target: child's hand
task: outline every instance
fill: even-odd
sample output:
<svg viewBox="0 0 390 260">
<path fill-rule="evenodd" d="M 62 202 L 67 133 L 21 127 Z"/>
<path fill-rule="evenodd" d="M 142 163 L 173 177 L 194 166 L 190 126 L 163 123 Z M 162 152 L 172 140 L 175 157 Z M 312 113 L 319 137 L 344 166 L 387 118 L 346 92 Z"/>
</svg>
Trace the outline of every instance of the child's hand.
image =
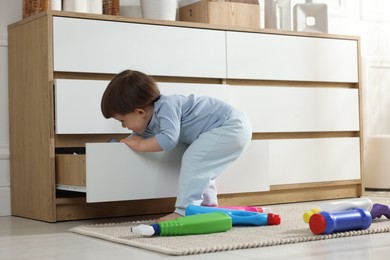
<svg viewBox="0 0 390 260">
<path fill-rule="evenodd" d="M 144 139 L 140 136 L 130 136 L 130 137 L 122 139 L 120 142 L 124 143 L 132 149 L 136 151 L 139 151 L 140 143 Z"/>
<path fill-rule="evenodd" d="M 163 150 L 157 142 L 155 137 L 151 137 L 145 139 L 139 136 L 134 135 L 133 137 L 133 135 L 129 137 L 121 140 L 120 142 L 124 143 L 132 149 L 138 152 L 158 152 L 163 151 Z"/>
</svg>

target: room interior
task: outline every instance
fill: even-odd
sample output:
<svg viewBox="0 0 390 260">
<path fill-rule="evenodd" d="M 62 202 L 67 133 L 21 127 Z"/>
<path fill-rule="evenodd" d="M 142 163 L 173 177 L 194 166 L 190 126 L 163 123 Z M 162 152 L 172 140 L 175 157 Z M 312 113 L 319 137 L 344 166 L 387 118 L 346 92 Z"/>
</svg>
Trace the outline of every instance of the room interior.
<svg viewBox="0 0 390 260">
<path fill-rule="evenodd" d="M 143 19 L 140 0 L 120 0 L 120 14 L 114 15 L 56 11 L 42 12 L 23 19 L 23 1 L 2 0 L 0 11 L 1 90 L 0 197 L 0 222 L 5 232 L 0 237 L 0 248 L 6 259 L 47 259 L 71 257 L 78 259 L 144 257 L 158 259 L 170 256 L 68 233 L 69 228 L 84 224 L 152 219 L 172 209 L 175 180 L 162 165 L 181 163 L 168 158 L 177 158 L 177 151 L 155 164 L 145 164 L 144 172 L 161 171 L 163 177 L 154 181 L 166 188 L 146 189 L 141 186 L 147 177 L 136 182 L 130 175 L 131 193 L 122 194 L 125 172 L 113 185 L 115 192 L 105 186 L 111 179 L 100 179 L 100 184 L 95 186 L 92 173 L 112 169 L 123 159 L 119 155 L 130 156 L 118 145 L 106 143 L 108 138 L 119 138 L 128 134 L 113 123 L 109 131 L 94 132 L 101 127 L 99 122 L 74 122 L 72 115 L 94 116 L 81 97 L 80 86 L 92 85 L 99 88 L 89 101 L 100 100 L 101 91 L 113 75 L 129 64 L 126 56 L 115 61 L 115 52 L 128 48 L 133 60 L 131 66 L 145 69 L 155 76 L 163 93 L 202 93 L 224 99 L 247 111 L 254 127 L 252 142 L 246 154 L 220 180 L 220 204 L 268 205 L 365 196 L 376 194 L 386 197 L 389 188 L 386 155 L 389 148 L 388 92 L 386 88 L 390 79 L 387 72 L 390 58 L 386 46 L 390 37 L 387 1 L 348 0 L 296 1 L 261 1 L 242 13 L 257 11 L 259 15 L 252 24 L 237 26 L 214 21 L 211 5 L 208 21 L 190 21 L 197 16 L 185 17 L 190 11 L 181 7 L 183 22 Z M 285 249 L 292 259 L 316 259 L 342 257 L 380 259 L 385 258 L 390 240 L 388 233 L 294 244 L 185 256 L 189 258 L 225 257 L 235 259 L 251 259 L 256 258 L 279 259 L 285 256 Z M 190 48 L 192 55 L 188 63 L 179 55 L 173 55 L 167 66 L 162 66 L 148 57 L 160 57 L 159 49 L 148 49 L 147 43 L 154 37 L 160 38 L 160 48 L 170 51 L 173 37 L 180 42 L 173 53 L 184 53 Z M 84 51 L 86 46 L 100 50 L 113 42 L 117 43 L 109 51 L 100 52 L 106 64 L 93 61 L 96 53 Z M 273 122 L 259 104 L 273 111 L 272 118 L 282 118 L 286 113 L 286 104 L 290 104 L 290 113 L 282 123 L 271 123 L 264 126 L 262 122 Z M 138 42 L 125 41 L 119 30 L 137 35 Z M 278 11 L 274 21 L 265 14 L 271 2 Z M 84 174 L 81 179 L 67 179 L 66 173 L 70 171 Z M 24 158 L 20 161 L 11 160 L 11 149 Z M 252 55 L 261 55 L 262 59 L 249 65 Z M 294 170 L 290 165 L 304 165 L 306 161 L 314 163 Z M 259 171 L 268 171 L 270 176 L 258 176 Z M 179 20 L 180 12 L 177 8 L 174 20 Z M 56 86 L 48 92 L 45 88 L 48 84 Z M 309 73 L 304 68 L 312 67 L 318 68 Z M 244 173 L 239 179 L 235 174 L 238 170 Z M 292 53 L 289 49 L 303 49 L 298 53 Z M 21 100 L 26 103 L 29 111 L 24 110 Z M 260 50 L 268 48 L 272 56 Z M 209 67 L 202 67 L 207 58 Z M 67 41 L 78 36 L 79 41 Z M 92 27 L 101 29 L 93 33 Z M 286 176 L 287 170 L 294 174 Z M 50 101 L 55 96 L 55 105 Z M 224 54 L 228 57 L 225 65 Z M 111 156 L 118 160 L 106 159 Z"/>
</svg>

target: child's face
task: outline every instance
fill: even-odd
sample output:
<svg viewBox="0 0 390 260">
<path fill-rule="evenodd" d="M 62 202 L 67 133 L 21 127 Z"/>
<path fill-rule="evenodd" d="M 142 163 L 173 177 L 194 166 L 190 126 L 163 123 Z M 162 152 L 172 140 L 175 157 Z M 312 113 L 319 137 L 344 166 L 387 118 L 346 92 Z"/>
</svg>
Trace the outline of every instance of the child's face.
<svg viewBox="0 0 390 260">
<path fill-rule="evenodd" d="M 112 117 L 115 119 L 121 122 L 122 126 L 123 127 L 133 131 L 137 133 L 143 133 L 148 124 L 149 121 L 146 114 L 145 110 L 141 109 L 137 109 L 133 112 L 131 112 L 124 115 L 120 115 L 118 114 Z"/>
</svg>

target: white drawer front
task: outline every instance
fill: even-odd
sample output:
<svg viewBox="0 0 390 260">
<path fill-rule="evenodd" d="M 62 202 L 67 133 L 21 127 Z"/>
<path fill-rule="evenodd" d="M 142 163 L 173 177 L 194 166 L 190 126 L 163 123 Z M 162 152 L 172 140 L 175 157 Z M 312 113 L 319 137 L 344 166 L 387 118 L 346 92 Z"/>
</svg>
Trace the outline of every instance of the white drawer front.
<svg viewBox="0 0 390 260">
<path fill-rule="evenodd" d="M 246 112 L 252 123 L 253 132 L 299 132 L 322 131 L 359 131 L 359 102 L 357 89 L 331 88 L 310 88 L 276 87 L 255 87 L 233 86 L 230 88 L 231 102 L 237 108 Z"/>
<path fill-rule="evenodd" d="M 228 78 L 249 79 L 313 81 L 334 82 L 358 82 L 358 63 L 357 59 L 358 51 L 356 40 L 348 40 L 290 36 L 236 32 L 227 32 L 227 68 Z"/>
<path fill-rule="evenodd" d="M 186 146 L 180 146 L 170 152 L 148 153 L 139 153 L 135 152 L 122 143 L 90 143 L 86 145 L 86 180 L 87 202 L 95 202 L 114 201 L 144 199 L 174 197 L 176 197 L 179 174 L 179 169 L 181 158 Z"/>
<path fill-rule="evenodd" d="M 282 140 L 269 140 L 269 164 L 270 184 L 274 185 L 319 182 L 333 181 L 352 180 L 360 179 L 360 149 L 359 138 L 324 138 L 322 139 L 304 139 Z"/>
<path fill-rule="evenodd" d="M 166 95 L 177 94 L 188 95 L 192 93 L 199 96 L 205 95 L 217 98 L 231 104 L 241 110 L 246 112 L 251 121 L 254 132 L 300 132 L 323 131 L 359 131 L 359 116 L 358 89 L 326 88 L 302 88 L 280 87 L 255 87 L 233 86 L 214 84 L 158 83 L 161 93 Z M 57 134 L 87 134 L 110 133 L 131 133 L 126 129 L 121 127 L 120 123 L 113 119 L 104 119 L 100 108 L 101 98 L 109 82 L 94 80 L 79 80 L 57 79 L 55 85 L 55 121 Z"/>
<path fill-rule="evenodd" d="M 87 202 L 119 201 L 124 200 L 147 199 L 157 198 L 176 197 L 180 170 L 181 158 L 186 146 L 180 145 L 173 150 L 168 152 L 150 153 L 138 153 L 133 151 L 124 144 L 120 143 L 94 143 L 86 145 L 86 164 Z M 217 187 L 220 194 L 238 192 L 252 192 L 269 190 L 267 170 L 267 157 L 261 155 L 265 155 L 267 150 L 267 144 L 257 141 L 253 141 L 243 155 L 228 168 L 217 180 Z"/>
<path fill-rule="evenodd" d="M 226 78 L 225 31 L 184 28 L 169 26 L 160 26 L 131 23 L 57 17 L 53 17 L 54 71 L 109 73 L 117 73 L 126 69 L 134 69 L 153 75 L 201 77 Z"/>
<path fill-rule="evenodd" d="M 192 83 L 194 84 L 186 83 L 157 83 L 161 94 L 168 95 L 173 95 L 175 94 L 187 96 L 191 94 L 198 96 L 207 96 L 219 99 L 227 103 L 230 103 L 230 96 L 229 92 L 230 90 L 229 85 L 217 84 L 204 84 Z"/>
<path fill-rule="evenodd" d="M 55 82 L 55 126 L 56 134 L 93 134 L 116 133 L 131 133 L 128 129 L 122 127 L 120 123 L 114 119 L 106 119 L 102 114 L 100 105 L 102 96 L 109 82 L 107 81 L 79 80 L 57 79 Z"/>
<path fill-rule="evenodd" d="M 268 143 L 260 140 L 252 140 L 250 144 L 243 154 L 216 179 L 216 184 L 219 194 L 240 193 L 247 192 L 269 191 L 269 161 L 268 152 L 269 150 Z"/>
<path fill-rule="evenodd" d="M 87 134 L 110 133 L 131 133 L 128 129 L 122 127 L 120 123 L 113 119 L 105 119 L 102 114 L 100 106 L 102 96 L 109 82 L 110 81 L 88 80 L 78 80 L 58 79 L 55 83 L 55 112 L 56 134 Z M 199 96 L 205 95 L 220 99 L 229 103 L 229 89 L 227 85 L 213 84 L 162 83 L 158 83 L 161 93 L 166 95 L 179 94 L 184 95 L 195 94 Z"/>
</svg>

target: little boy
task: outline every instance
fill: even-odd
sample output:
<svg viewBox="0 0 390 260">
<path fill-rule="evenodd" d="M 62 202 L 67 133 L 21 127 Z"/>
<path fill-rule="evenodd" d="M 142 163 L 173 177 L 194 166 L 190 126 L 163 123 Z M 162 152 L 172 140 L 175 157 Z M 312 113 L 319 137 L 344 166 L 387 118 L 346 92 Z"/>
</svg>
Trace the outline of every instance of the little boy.
<svg viewBox="0 0 390 260">
<path fill-rule="evenodd" d="M 175 147 L 179 142 L 190 145 L 183 154 L 180 172 L 178 193 L 174 212 L 158 220 L 160 221 L 170 220 L 184 215 L 186 207 L 191 204 L 198 205 L 217 206 L 218 204 L 215 180 L 224 169 L 240 156 L 251 140 L 252 132 L 249 121 L 245 114 L 237 110 L 228 104 L 220 100 L 204 96 L 161 95 L 156 83 L 150 76 L 138 71 L 126 70 L 115 76 L 109 84 L 102 97 L 101 108 L 104 118 L 114 118 L 121 122 L 122 126 L 134 131 L 131 135 L 121 141 L 137 152 L 153 152 L 168 151 Z"/>
</svg>

